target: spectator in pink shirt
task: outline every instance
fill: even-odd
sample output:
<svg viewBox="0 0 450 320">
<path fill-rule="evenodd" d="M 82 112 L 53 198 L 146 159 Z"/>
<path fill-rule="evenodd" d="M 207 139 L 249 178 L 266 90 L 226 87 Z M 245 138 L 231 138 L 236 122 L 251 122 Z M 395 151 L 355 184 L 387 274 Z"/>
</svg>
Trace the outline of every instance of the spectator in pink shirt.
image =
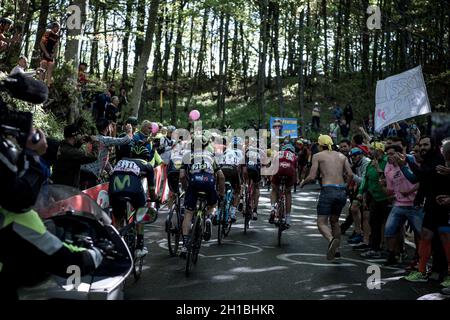
<svg viewBox="0 0 450 320">
<path fill-rule="evenodd" d="M 415 236 L 417 246 L 422 226 L 423 216 L 423 212 L 414 206 L 414 200 L 418 190 L 419 184 L 413 184 L 404 176 L 398 163 L 399 154 L 403 154 L 403 149 L 397 145 L 392 145 L 386 148 L 388 159 L 388 163 L 385 168 L 385 173 L 387 193 L 394 195 L 394 200 L 393 207 L 388 217 L 385 227 L 385 234 L 389 256 L 386 265 L 398 264 L 397 258 L 398 238 L 398 234 L 407 220 L 412 228 Z"/>
</svg>

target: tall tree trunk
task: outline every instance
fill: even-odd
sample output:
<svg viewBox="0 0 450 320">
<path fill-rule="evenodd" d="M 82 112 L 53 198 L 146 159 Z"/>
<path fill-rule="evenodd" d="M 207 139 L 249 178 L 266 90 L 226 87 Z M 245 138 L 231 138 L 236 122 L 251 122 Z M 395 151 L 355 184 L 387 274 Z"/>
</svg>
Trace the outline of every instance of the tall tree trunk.
<svg viewBox="0 0 450 320">
<path fill-rule="evenodd" d="M 107 13 L 106 6 L 105 6 L 101 9 L 103 9 L 103 26 L 104 30 L 103 30 L 105 42 L 104 55 L 104 64 L 103 77 L 103 81 L 107 81 L 112 58 L 112 53 L 110 50 L 110 42 L 108 41 L 107 24 Z"/>
<path fill-rule="evenodd" d="M 162 57 L 161 53 L 162 33 L 164 21 L 164 16 L 160 7 L 160 13 L 157 21 L 156 34 L 155 41 L 156 41 L 154 53 L 153 70 L 152 68 L 153 78 L 153 91 L 152 96 L 155 101 L 157 101 L 160 94 L 158 84 L 158 79 L 161 75 L 161 71 Z M 163 5 L 165 0 L 162 0 L 161 6 Z"/>
<path fill-rule="evenodd" d="M 145 46 L 144 39 L 145 26 L 146 4 L 146 0 L 138 0 L 137 7 L 137 29 L 136 27 L 137 33 L 135 43 L 135 48 L 134 69 L 136 69 L 140 61 L 141 56 L 143 51 L 143 47 Z"/>
<path fill-rule="evenodd" d="M 174 59 L 174 63 L 172 72 L 173 90 L 172 94 L 171 113 L 171 123 L 176 123 L 177 115 L 177 107 L 178 89 L 179 91 L 178 85 L 178 81 L 179 69 L 181 54 L 182 44 L 183 26 L 182 28 L 184 6 L 185 6 L 188 0 L 179 0 L 179 5 L 177 8 L 178 13 L 177 28 L 177 35 L 175 48 Z"/>
<path fill-rule="evenodd" d="M 221 11 L 219 21 L 220 21 L 219 26 L 219 74 L 217 86 L 217 95 L 216 114 L 217 118 L 219 118 L 221 114 L 221 104 L 222 100 L 221 99 L 223 87 L 222 85 L 224 68 L 224 61 L 223 57 L 224 53 L 224 38 L 223 40 L 224 32 L 224 25 L 225 13 Z"/>
<path fill-rule="evenodd" d="M 335 37 L 334 59 L 333 66 L 333 76 L 336 80 L 339 76 L 340 59 L 341 41 L 342 31 L 341 33 L 342 28 L 341 24 L 342 20 L 343 2 L 345 0 L 339 0 L 338 6 L 337 19 L 336 23 L 337 25 Z"/>
<path fill-rule="evenodd" d="M 67 39 L 64 58 L 66 62 L 72 61 L 73 68 L 78 68 L 80 52 L 80 42 L 81 44 L 80 38 L 82 37 L 82 33 L 86 19 L 88 4 L 88 0 L 74 0 L 71 4 L 75 5 L 81 9 L 81 15 L 80 28 L 72 28 L 68 30 Z"/>
<path fill-rule="evenodd" d="M 294 39 L 295 31 L 295 19 L 289 19 L 286 23 L 288 26 L 288 35 L 287 39 L 288 43 L 287 70 L 287 74 L 291 77 L 295 76 L 295 68 L 294 70 L 295 64 L 294 60 L 295 56 L 295 43 Z M 289 15 L 295 15 L 296 10 L 296 6 L 295 3 L 291 3 L 290 6 L 290 12 L 286 14 Z"/>
<path fill-rule="evenodd" d="M 95 73 L 98 78 L 100 74 L 100 71 L 98 59 L 98 49 L 99 21 L 99 6 L 95 6 L 94 12 L 93 25 L 94 30 L 93 32 L 94 38 L 92 42 L 91 54 L 90 59 L 90 68 L 93 73 Z"/>
<path fill-rule="evenodd" d="M 175 10 L 172 10 L 171 14 L 170 15 L 168 14 L 169 10 L 169 1 L 167 1 L 166 8 L 166 16 L 165 14 L 166 19 L 165 24 L 165 46 L 163 58 L 163 74 L 162 76 L 165 81 L 168 81 L 168 72 L 172 41 L 173 37 L 174 25 Z"/>
<path fill-rule="evenodd" d="M 243 87 L 243 91 L 244 99 L 247 100 L 248 96 L 248 75 L 249 57 L 248 46 L 245 45 L 245 35 L 242 21 L 239 26 L 241 35 L 241 40 L 242 64 L 242 71 Z"/>
<path fill-rule="evenodd" d="M 133 10 L 134 0 L 127 0 L 126 5 L 125 29 L 125 33 L 124 37 L 122 41 L 123 52 L 122 71 L 122 83 L 124 84 L 128 78 L 128 60 L 129 46 L 129 42 L 131 30 L 131 23 L 133 12 Z"/>
<path fill-rule="evenodd" d="M 138 66 L 136 70 L 136 76 L 133 87 L 132 96 L 130 103 L 130 107 L 134 116 L 138 116 L 141 100 L 141 96 L 145 78 L 148 63 L 152 47 L 153 40 L 153 36 L 158 13 L 159 0 L 151 0 L 150 9 L 150 13 L 148 19 L 147 28 L 144 46 L 141 58 L 139 62 Z"/>
<path fill-rule="evenodd" d="M 362 4 L 361 9 L 364 14 L 360 17 L 360 31 L 362 35 L 362 41 L 361 64 L 361 69 L 363 76 L 363 83 L 367 89 L 369 85 L 369 56 L 370 44 L 369 31 L 367 28 L 367 16 L 366 11 L 369 4 L 369 0 L 362 0 L 361 3 Z"/>
<path fill-rule="evenodd" d="M 352 72 L 350 58 L 350 43 L 351 39 L 350 30 L 350 15 L 351 1 L 353 0 L 345 0 L 344 19 L 343 26 L 344 24 L 344 59 L 345 69 L 347 73 L 348 73 Z"/>
<path fill-rule="evenodd" d="M 190 20 L 191 18 L 190 28 L 190 32 L 188 58 L 188 78 L 190 79 L 192 76 L 192 58 L 193 52 L 192 47 L 193 49 L 194 28 L 194 15 L 191 15 Z"/>
<path fill-rule="evenodd" d="M 322 10 L 323 20 L 324 46 L 324 63 L 323 68 L 325 77 L 328 77 L 329 62 L 328 61 L 328 27 L 327 18 L 328 20 L 327 13 L 327 2 L 326 0 L 322 0 Z"/>
<path fill-rule="evenodd" d="M 273 2 L 272 21 L 273 22 L 272 26 L 274 35 L 272 38 L 272 44 L 274 55 L 275 62 L 276 82 L 278 98 L 279 108 L 279 113 L 282 118 L 284 115 L 284 106 L 283 89 L 283 85 L 281 77 L 280 65 L 279 46 L 279 5 L 277 2 Z"/>
<path fill-rule="evenodd" d="M 258 107 L 259 113 L 259 125 L 264 127 L 266 127 L 265 118 L 265 97 L 264 99 L 265 76 L 266 70 L 265 70 L 267 54 L 267 48 L 268 38 L 267 34 L 268 24 L 268 0 L 259 0 L 260 26 L 259 52 L 258 69 L 258 79 L 256 99 Z"/>
<path fill-rule="evenodd" d="M 32 57 L 31 62 L 31 66 L 36 67 L 39 65 L 40 55 L 40 45 L 39 45 L 42 37 L 46 30 L 47 21 L 48 17 L 49 9 L 49 0 L 41 0 L 41 5 L 39 13 L 39 17 L 36 35 Z"/>
<path fill-rule="evenodd" d="M 221 99 L 222 122 L 222 127 L 225 123 L 225 121 L 226 107 L 225 100 L 227 92 L 228 84 L 227 86 L 228 65 L 228 61 L 229 35 L 229 29 L 230 15 L 228 12 L 226 15 L 225 30 L 224 39 L 223 58 L 224 68 L 224 72 L 221 77 L 222 78 Z"/>
<path fill-rule="evenodd" d="M 6 69 L 11 69 L 15 64 L 16 66 L 18 56 L 20 55 L 24 32 L 25 31 L 26 21 L 30 5 L 30 0 L 22 0 L 18 2 L 18 10 L 16 10 L 16 14 L 15 21 L 13 28 L 15 34 L 21 34 L 20 40 L 19 38 L 17 42 L 11 44 L 7 52 L 7 56 L 8 68 Z"/>
<path fill-rule="evenodd" d="M 302 132 L 304 133 L 305 124 L 304 107 L 304 90 L 305 90 L 303 70 L 304 66 L 303 55 L 303 48 L 304 44 L 305 32 L 303 27 L 304 23 L 304 16 L 305 14 L 304 9 L 300 12 L 298 38 L 299 46 L 298 44 L 299 50 L 299 61 L 298 65 L 299 69 L 298 71 L 299 83 L 299 110 L 298 110 L 301 124 L 300 122 Z"/>
</svg>

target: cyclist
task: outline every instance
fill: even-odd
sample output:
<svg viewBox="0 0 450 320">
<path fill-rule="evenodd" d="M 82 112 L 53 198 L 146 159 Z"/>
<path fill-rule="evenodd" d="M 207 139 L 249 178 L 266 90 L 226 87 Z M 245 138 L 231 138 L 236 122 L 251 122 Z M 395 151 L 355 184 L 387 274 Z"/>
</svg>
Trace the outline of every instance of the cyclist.
<svg viewBox="0 0 450 320">
<path fill-rule="evenodd" d="M 297 178 L 297 174 L 296 169 L 297 158 L 295 154 L 295 149 L 293 145 L 289 143 L 287 143 L 282 146 L 280 151 L 277 156 L 278 156 L 279 166 L 278 171 L 272 178 L 272 182 L 271 203 L 272 207 L 269 220 L 269 223 L 273 224 L 275 220 L 275 212 L 276 214 L 275 205 L 278 201 L 279 193 L 279 187 L 281 182 L 281 178 L 284 177 L 285 179 L 286 207 L 286 221 L 280 221 L 280 223 L 285 223 L 288 228 L 290 225 L 291 217 L 290 219 L 291 203 L 292 199 L 291 194 L 291 189 Z"/>
<path fill-rule="evenodd" d="M 119 229 L 123 227 L 126 216 L 126 203 L 121 199 L 124 197 L 130 198 L 130 203 L 134 209 L 145 207 L 147 202 L 147 195 L 144 188 L 148 188 L 150 201 L 154 201 L 156 197 L 155 195 L 154 172 L 152 165 L 148 162 L 150 159 L 150 151 L 143 145 L 138 143 L 133 145 L 131 149 L 131 157 L 126 157 L 119 161 L 114 168 L 109 183 L 109 192 L 111 204 L 113 209 L 114 223 L 115 227 Z M 141 257 L 148 253 L 148 249 L 144 247 L 144 232 L 143 225 L 138 225 L 137 230 L 137 256 Z M 142 184 L 142 178 L 147 178 L 147 187 Z"/>
<path fill-rule="evenodd" d="M 183 241 L 185 245 L 181 249 L 180 256 L 184 257 L 187 252 L 186 244 L 189 244 L 192 216 L 196 207 L 199 192 L 205 192 L 208 207 L 207 216 L 209 217 L 217 203 L 216 178 L 218 183 L 220 197 L 223 199 L 224 193 L 225 178 L 221 170 L 214 159 L 214 154 L 209 143 L 210 140 L 205 132 L 202 134 L 196 134 L 191 144 L 191 150 L 186 153 L 183 157 L 183 165 L 180 171 L 180 180 L 183 186 L 186 191 L 184 204 L 185 210 L 185 215 L 183 221 Z M 211 221 L 208 217 L 206 220 L 206 228 L 204 238 L 206 242 L 210 239 L 212 231 L 212 226 Z M 198 148 L 199 144 L 202 148 Z"/>
<path fill-rule="evenodd" d="M 249 145 L 246 151 L 245 158 L 246 159 L 244 168 L 243 169 L 244 179 L 248 186 L 252 181 L 254 190 L 253 195 L 253 206 L 252 219 L 257 221 L 257 209 L 259 201 L 260 192 L 261 172 L 261 165 L 264 161 L 266 157 L 266 153 L 259 148 L 255 139 L 249 139 Z"/>
<path fill-rule="evenodd" d="M 230 217 L 233 224 L 236 220 L 236 210 L 239 202 L 239 198 L 241 190 L 241 183 L 242 169 L 244 162 L 243 142 L 240 137 L 235 136 L 231 139 L 230 144 L 226 148 L 223 154 L 220 158 L 219 165 L 225 177 L 225 181 L 230 183 L 234 191 L 233 196 L 234 196 L 232 205 L 230 209 Z M 217 223 L 216 219 L 213 219 L 215 225 Z"/>
<path fill-rule="evenodd" d="M 309 151 L 306 145 L 304 145 L 303 139 L 298 139 L 296 142 L 296 154 L 298 158 L 297 169 L 298 167 L 298 177 L 301 182 L 303 175 L 303 173 L 304 173 L 308 163 L 309 153 Z"/>
</svg>

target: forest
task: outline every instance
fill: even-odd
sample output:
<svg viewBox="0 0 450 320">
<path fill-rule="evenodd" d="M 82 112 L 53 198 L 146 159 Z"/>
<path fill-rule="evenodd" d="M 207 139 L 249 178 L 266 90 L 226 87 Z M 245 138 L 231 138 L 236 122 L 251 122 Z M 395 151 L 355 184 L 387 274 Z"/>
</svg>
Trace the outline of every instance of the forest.
<svg viewBox="0 0 450 320">
<path fill-rule="evenodd" d="M 113 83 L 117 89 L 123 87 L 128 95 L 128 102 L 122 113 L 178 126 L 186 125 L 188 112 L 194 108 L 201 111 L 203 119 L 212 127 L 257 125 L 266 127 L 270 116 L 297 117 L 303 126 L 309 125 L 313 104 L 318 101 L 326 110 L 335 102 L 343 106 L 351 104 L 355 113 L 355 119 L 361 122 L 374 112 L 376 81 L 421 65 L 433 111 L 450 111 L 450 1 L 421 0 L 154 0 L 0 0 L 0 15 L 14 21 L 4 36 L 14 40 L 0 54 L 0 69 L 7 74 L 17 63 L 18 57 L 22 55 L 28 59 L 30 69 L 38 69 L 41 55 L 40 40 L 52 21 L 61 25 L 59 49 L 55 58 L 54 82 L 49 90 L 52 103 L 38 108 L 49 127 L 74 122 L 81 116 L 94 95 L 105 90 Z M 88 79 L 82 99 L 76 76 L 78 65 L 86 62 Z M 368 28 L 368 22 L 372 14 L 368 6 L 377 6 L 380 14 L 380 28 Z M 80 10 L 79 28 L 73 28 L 73 5 Z"/>
</svg>

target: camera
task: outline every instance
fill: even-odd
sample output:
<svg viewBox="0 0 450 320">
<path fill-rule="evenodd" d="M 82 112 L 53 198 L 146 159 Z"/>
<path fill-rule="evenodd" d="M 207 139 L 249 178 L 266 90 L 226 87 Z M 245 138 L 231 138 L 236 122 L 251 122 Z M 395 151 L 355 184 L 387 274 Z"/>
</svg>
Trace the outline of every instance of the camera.
<svg viewBox="0 0 450 320">
<path fill-rule="evenodd" d="M 27 140 L 32 128 L 33 117 L 31 112 L 24 112 L 11 110 L 7 108 L 3 101 L 0 101 L 0 134 L 7 136 L 13 136 L 17 141 L 22 148 L 26 145 Z M 37 133 L 33 135 L 32 140 L 33 143 L 38 143 L 40 139 L 40 135 Z"/>
</svg>

